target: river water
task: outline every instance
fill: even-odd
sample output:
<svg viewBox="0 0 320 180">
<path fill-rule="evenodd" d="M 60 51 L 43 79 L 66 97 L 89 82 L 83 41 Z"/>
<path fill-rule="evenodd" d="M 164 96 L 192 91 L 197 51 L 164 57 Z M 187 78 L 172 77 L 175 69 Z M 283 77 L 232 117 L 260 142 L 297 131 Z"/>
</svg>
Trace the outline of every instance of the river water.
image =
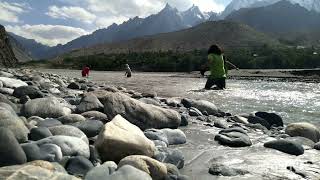
<svg viewBox="0 0 320 180">
<path fill-rule="evenodd" d="M 157 92 L 159 96 L 168 97 L 185 97 L 206 100 L 214 102 L 221 110 L 229 112 L 233 114 L 248 113 L 255 111 L 262 111 L 275 112 L 281 115 L 286 123 L 306 121 L 320 126 L 320 83 L 291 82 L 254 80 L 227 80 L 227 89 L 223 91 L 209 90 L 211 91 L 202 91 L 206 81 L 206 78 L 196 78 L 187 74 L 167 73 L 134 73 L 132 78 L 129 79 L 125 77 L 123 72 L 92 72 L 89 79 L 99 83 L 103 83 L 111 85 L 120 86 L 140 92 L 146 92 L 153 91 Z M 80 77 L 80 71 L 72 70 L 40 70 L 43 71 L 73 77 Z"/>
</svg>

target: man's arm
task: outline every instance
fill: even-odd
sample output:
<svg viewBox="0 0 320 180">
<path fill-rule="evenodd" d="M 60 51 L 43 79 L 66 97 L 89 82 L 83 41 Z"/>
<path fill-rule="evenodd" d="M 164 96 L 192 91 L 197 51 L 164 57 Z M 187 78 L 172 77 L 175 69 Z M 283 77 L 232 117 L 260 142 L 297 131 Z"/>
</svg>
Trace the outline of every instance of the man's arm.
<svg viewBox="0 0 320 180">
<path fill-rule="evenodd" d="M 229 65 L 232 66 L 233 69 L 235 69 L 239 70 L 239 68 L 230 62 L 226 60 L 225 62 Z"/>
</svg>

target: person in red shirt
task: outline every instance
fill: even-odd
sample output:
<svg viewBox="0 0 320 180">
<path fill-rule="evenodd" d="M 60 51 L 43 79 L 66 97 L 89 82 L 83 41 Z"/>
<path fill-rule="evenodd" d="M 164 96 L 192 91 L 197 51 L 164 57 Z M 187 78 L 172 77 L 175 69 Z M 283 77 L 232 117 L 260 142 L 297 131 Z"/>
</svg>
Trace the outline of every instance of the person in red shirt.
<svg viewBox="0 0 320 180">
<path fill-rule="evenodd" d="M 85 66 L 84 68 L 83 66 L 82 73 L 82 77 L 89 77 L 89 74 L 90 70 L 89 66 Z"/>
</svg>

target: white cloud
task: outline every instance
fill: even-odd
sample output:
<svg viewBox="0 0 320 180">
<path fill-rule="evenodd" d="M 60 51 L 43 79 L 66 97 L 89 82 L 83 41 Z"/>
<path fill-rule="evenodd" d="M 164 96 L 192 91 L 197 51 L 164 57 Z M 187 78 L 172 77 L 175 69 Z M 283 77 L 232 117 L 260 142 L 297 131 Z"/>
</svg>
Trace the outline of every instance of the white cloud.
<svg viewBox="0 0 320 180">
<path fill-rule="evenodd" d="M 96 19 L 96 15 L 93 14 L 83 8 L 79 7 L 72 6 L 68 7 L 66 6 L 60 7 L 54 6 L 50 6 L 49 8 L 49 12 L 45 13 L 49 16 L 53 18 L 70 19 L 74 19 L 83 22 L 90 23 Z"/>
<path fill-rule="evenodd" d="M 16 23 L 20 22 L 19 17 L 18 15 L 22 13 L 26 12 L 27 9 L 29 9 L 29 7 L 27 4 L 23 3 L 16 3 L 0 2 L 0 21 L 2 21 L 12 23 Z"/>
<path fill-rule="evenodd" d="M 80 28 L 70 27 L 71 26 L 51 25 L 46 25 L 42 24 L 38 25 L 31 25 L 25 24 L 27 25 L 19 26 L 6 26 L 7 30 L 21 36 L 26 37 L 24 38 L 34 39 L 41 43 L 51 46 L 53 46 L 59 44 L 64 44 L 78 37 L 83 35 L 88 34 L 88 32 Z"/>
</svg>

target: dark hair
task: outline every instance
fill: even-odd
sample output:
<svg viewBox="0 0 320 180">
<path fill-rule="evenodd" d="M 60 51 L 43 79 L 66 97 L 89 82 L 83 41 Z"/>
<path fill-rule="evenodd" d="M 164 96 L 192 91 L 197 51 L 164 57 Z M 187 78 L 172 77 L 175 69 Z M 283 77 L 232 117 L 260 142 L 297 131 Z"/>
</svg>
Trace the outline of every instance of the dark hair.
<svg viewBox="0 0 320 180">
<path fill-rule="evenodd" d="M 221 49 L 218 45 L 214 44 L 216 45 L 213 45 L 209 48 L 208 53 L 209 54 L 213 54 L 220 55 L 224 54 L 223 53 L 222 47 Z"/>
</svg>

